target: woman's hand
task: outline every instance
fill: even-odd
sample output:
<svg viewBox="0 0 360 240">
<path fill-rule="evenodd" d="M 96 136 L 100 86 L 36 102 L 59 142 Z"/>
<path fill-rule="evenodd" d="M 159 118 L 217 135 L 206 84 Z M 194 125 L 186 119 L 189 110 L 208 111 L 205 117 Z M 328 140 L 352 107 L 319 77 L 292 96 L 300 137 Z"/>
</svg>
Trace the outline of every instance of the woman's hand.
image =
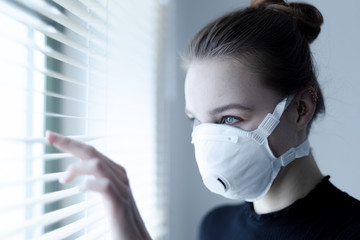
<svg viewBox="0 0 360 240">
<path fill-rule="evenodd" d="M 125 240 L 129 239 L 134 240 L 139 239 L 143 240 L 151 238 L 147 231 L 139 213 L 130 188 L 128 178 L 125 169 L 111 160 L 91 146 L 69 138 L 60 135 L 52 132 L 48 132 L 48 142 L 60 150 L 70 153 L 82 161 L 71 164 L 68 168 L 65 175 L 59 180 L 63 183 L 67 183 L 71 181 L 78 175 L 93 175 L 96 179 L 88 179 L 80 187 L 81 192 L 90 190 L 101 193 L 103 197 L 106 209 L 108 213 L 111 229 L 114 239 Z"/>
</svg>

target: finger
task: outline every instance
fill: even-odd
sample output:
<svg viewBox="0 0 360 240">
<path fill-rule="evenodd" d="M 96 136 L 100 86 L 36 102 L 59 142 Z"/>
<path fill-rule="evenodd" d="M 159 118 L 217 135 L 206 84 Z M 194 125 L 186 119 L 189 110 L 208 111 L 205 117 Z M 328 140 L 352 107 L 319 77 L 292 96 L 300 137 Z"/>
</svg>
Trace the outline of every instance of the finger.
<svg viewBox="0 0 360 240">
<path fill-rule="evenodd" d="M 123 184 L 117 185 L 115 186 L 109 179 L 105 178 L 100 178 L 98 179 L 87 179 L 83 184 L 79 186 L 79 191 L 83 192 L 90 191 L 94 191 L 99 193 L 106 197 L 108 197 L 108 199 L 112 199 L 111 203 L 112 202 L 117 202 L 117 205 L 118 204 L 120 200 L 127 202 L 129 201 L 129 194 L 130 192 L 128 188 Z"/>
<path fill-rule="evenodd" d="M 110 186 L 110 182 L 109 180 L 105 178 L 100 178 L 102 179 L 88 179 L 82 183 L 79 187 L 79 190 L 82 192 L 89 191 L 89 190 L 101 193 L 105 193 L 108 188 L 109 190 Z"/>
<path fill-rule="evenodd" d="M 77 162 L 70 165 L 67 169 L 65 173 L 59 180 L 60 183 L 65 184 L 71 182 L 76 176 L 83 175 L 92 175 L 98 178 L 105 177 L 111 179 L 114 183 L 118 183 L 123 182 L 128 185 L 128 180 L 127 175 L 125 170 L 122 166 L 118 165 L 114 166 L 109 164 L 111 162 L 101 159 L 88 159 L 90 160 Z"/>
<path fill-rule="evenodd" d="M 65 174 L 59 179 L 60 183 L 65 184 L 71 182 L 76 176 L 83 175 L 93 175 L 98 178 L 103 176 L 102 172 L 98 170 L 100 170 L 99 164 L 100 164 L 99 159 L 90 159 L 90 160 L 78 162 L 71 164 L 67 169 Z"/>
<path fill-rule="evenodd" d="M 91 146 L 70 138 L 61 135 L 53 132 L 48 131 L 50 132 L 47 132 L 47 136 L 48 142 L 52 145 L 53 145 L 60 150 L 70 153 L 79 158 L 83 160 L 86 160 L 96 158 L 99 154 L 95 149 L 95 148 Z"/>
</svg>

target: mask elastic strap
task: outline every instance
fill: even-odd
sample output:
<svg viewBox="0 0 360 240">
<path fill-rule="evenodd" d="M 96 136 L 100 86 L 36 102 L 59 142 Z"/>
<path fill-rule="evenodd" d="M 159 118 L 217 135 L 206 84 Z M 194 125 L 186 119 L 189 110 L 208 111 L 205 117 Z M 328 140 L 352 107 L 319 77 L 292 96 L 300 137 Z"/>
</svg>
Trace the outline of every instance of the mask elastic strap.
<svg viewBox="0 0 360 240">
<path fill-rule="evenodd" d="M 290 104 L 294 97 L 293 95 L 284 99 L 276 105 L 275 109 L 274 109 L 273 113 L 268 113 L 264 120 L 261 123 L 258 128 L 258 129 L 253 132 L 252 137 L 254 140 L 260 144 L 263 144 L 267 138 L 274 130 L 279 123 L 280 122 L 279 118 L 280 119 L 283 113 Z"/>
<path fill-rule="evenodd" d="M 306 139 L 306 140 L 295 148 L 292 148 L 278 158 L 280 160 L 281 164 L 281 166 L 285 166 L 287 165 L 294 160 L 294 159 L 299 158 L 306 156 L 308 156 L 310 152 L 310 144 L 308 139 Z"/>
</svg>

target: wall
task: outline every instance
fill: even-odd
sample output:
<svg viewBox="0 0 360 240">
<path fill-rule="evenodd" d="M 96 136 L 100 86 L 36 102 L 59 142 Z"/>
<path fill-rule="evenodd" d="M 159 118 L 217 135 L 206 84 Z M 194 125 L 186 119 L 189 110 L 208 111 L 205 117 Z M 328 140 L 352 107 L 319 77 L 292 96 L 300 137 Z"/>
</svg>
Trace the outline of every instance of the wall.
<svg viewBox="0 0 360 240">
<path fill-rule="evenodd" d="M 360 180 L 360 159 L 357 155 L 357 151 L 360 143 L 358 136 L 360 136 L 360 128 L 357 124 L 360 116 L 359 98 L 360 82 L 358 71 L 360 67 L 360 61 L 359 57 L 360 51 L 360 28 L 356 26 L 359 21 L 357 11 L 360 6 L 360 2 L 355 0 L 347 1 L 346 4 L 340 4 L 336 1 L 316 0 L 314 3 L 324 15 L 325 22 L 320 35 L 313 46 L 313 54 L 318 66 L 319 77 L 325 96 L 327 111 L 323 118 L 315 123 L 311 136 L 312 144 L 317 161 L 323 173 L 331 175 L 331 181 L 341 189 L 348 192 L 355 197 L 360 199 L 360 190 L 359 186 Z"/>
<path fill-rule="evenodd" d="M 360 66 L 359 53 L 360 29 L 357 25 L 357 11 L 360 7 L 360 2 L 355 0 L 347 1 L 347 5 L 340 5 L 338 1 L 314 0 L 312 3 L 320 9 L 324 16 L 325 22 L 320 36 L 313 45 L 313 52 L 319 71 L 319 79 L 323 88 L 327 109 L 326 117 L 315 122 L 310 138 L 315 156 L 324 175 L 330 174 L 333 183 L 354 196 L 360 199 L 360 189 L 357 185 L 360 181 L 360 163 L 356 150 L 359 145 L 357 138 L 360 134 L 360 128 L 356 124 L 360 115 L 359 101 L 356 96 L 360 89 L 360 83 L 357 71 Z M 228 201 L 211 193 L 204 187 L 195 162 L 190 136 L 191 132 L 190 124 L 184 113 L 184 99 L 183 94 L 184 74 L 180 68 L 180 61 L 178 53 L 182 51 L 195 33 L 209 21 L 232 9 L 248 5 L 250 1 L 230 0 L 226 1 L 206 0 L 169 0 L 168 5 L 168 51 L 166 64 L 167 70 L 166 76 L 167 106 L 167 122 L 170 165 L 170 240 L 196 239 L 198 225 L 205 213 L 214 206 Z"/>
</svg>

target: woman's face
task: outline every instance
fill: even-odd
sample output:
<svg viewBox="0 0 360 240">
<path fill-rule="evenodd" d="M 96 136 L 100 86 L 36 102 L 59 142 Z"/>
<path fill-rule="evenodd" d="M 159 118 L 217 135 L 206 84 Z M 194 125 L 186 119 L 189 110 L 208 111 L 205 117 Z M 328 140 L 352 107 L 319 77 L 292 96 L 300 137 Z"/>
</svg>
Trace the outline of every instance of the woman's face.
<svg viewBox="0 0 360 240">
<path fill-rule="evenodd" d="M 229 58 L 227 59 L 218 59 L 196 60 L 191 63 L 187 72 L 185 83 L 185 88 L 186 112 L 189 118 L 193 120 L 195 126 L 201 123 L 212 123 L 225 124 L 240 128 L 248 131 L 256 129 L 264 119 L 268 113 L 272 113 L 275 107 L 282 99 L 276 92 L 265 87 L 260 81 L 257 75 L 246 70 L 246 68 L 238 61 Z M 295 135 L 296 127 L 293 118 L 288 109 L 283 115 L 278 126 L 269 138 L 269 143 L 275 155 L 280 155 L 293 146 L 291 142 L 295 140 Z"/>
</svg>

